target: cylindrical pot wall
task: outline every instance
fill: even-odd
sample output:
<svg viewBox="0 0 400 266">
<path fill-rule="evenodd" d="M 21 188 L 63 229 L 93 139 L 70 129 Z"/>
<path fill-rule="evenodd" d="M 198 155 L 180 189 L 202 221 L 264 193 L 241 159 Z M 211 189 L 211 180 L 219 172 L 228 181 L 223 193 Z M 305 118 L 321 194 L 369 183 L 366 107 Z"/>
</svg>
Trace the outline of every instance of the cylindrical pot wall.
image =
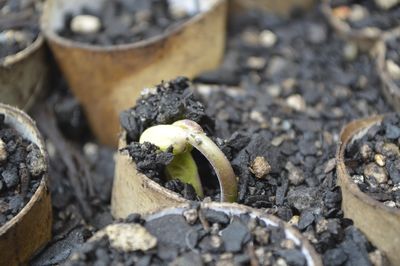
<svg viewBox="0 0 400 266">
<path fill-rule="evenodd" d="M 71 0 L 49 0 L 45 6 L 42 21 L 42 29 L 61 69 L 67 80 L 74 94 L 83 105 L 94 133 L 103 144 L 116 145 L 119 128 L 119 113 L 133 104 L 140 94 L 141 88 L 150 87 L 162 80 L 169 80 L 178 76 L 193 77 L 200 73 L 218 67 L 224 52 L 227 0 L 209 0 L 201 1 L 202 11 L 183 23 L 175 29 L 150 39 L 129 44 L 108 46 L 97 46 L 76 42 L 61 37 L 56 33 L 64 26 L 64 18 L 67 13 L 75 14 L 85 6 L 98 10 L 105 0 L 97 1 Z"/>
<path fill-rule="evenodd" d="M 47 182 L 48 178 L 47 173 L 44 173 L 39 186 L 29 201 L 20 212 L 0 228 L 0 248 L 1 252 L 0 261 L 0 265 L 19 265 L 28 263 L 33 254 L 43 247 L 51 239 L 52 221 L 52 210 L 50 197 L 50 193 Z M 13 107 L 4 104 L 0 104 L 0 114 L 5 114 L 5 122 L 17 130 L 21 136 L 36 144 L 39 148 L 47 162 L 47 154 L 45 150 L 44 142 L 36 126 L 34 121 L 23 112 Z"/>
<path fill-rule="evenodd" d="M 0 98 L 3 103 L 9 104 L 27 110 L 32 106 L 42 91 L 45 90 L 48 84 L 49 75 L 48 58 L 43 36 L 39 35 L 33 43 L 23 50 L 15 54 L 7 56 L 0 62 Z"/>
<path fill-rule="evenodd" d="M 358 227 L 378 249 L 384 251 L 389 259 L 392 265 L 400 265 L 400 210 L 388 207 L 382 203 L 375 200 L 360 190 L 357 184 L 354 183 L 346 168 L 345 161 L 345 154 L 346 146 L 355 138 L 361 137 L 370 127 L 382 121 L 382 116 L 373 117 L 354 121 L 348 124 L 343 130 L 340 137 L 340 145 L 337 152 L 337 165 L 338 183 L 341 187 L 343 200 L 342 201 L 342 206 L 345 216 L 353 220 L 356 227 Z"/>
<path fill-rule="evenodd" d="M 154 211 L 164 207 L 172 207 L 188 201 L 181 196 L 179 194 L 165 188 L 138 171 L 135 163 L 129 155 L 127 151 L 118 151 L 115 158 L 116 162 L 114 180 L 112 193 L 111 206 L 112 215 L 116 218 L 125 218 L 132 213 L 139 213 L 141 214 Z M 126 133 L 123 132 L 119 141 L 119 150 L 126 147 Z"/>
</svg>

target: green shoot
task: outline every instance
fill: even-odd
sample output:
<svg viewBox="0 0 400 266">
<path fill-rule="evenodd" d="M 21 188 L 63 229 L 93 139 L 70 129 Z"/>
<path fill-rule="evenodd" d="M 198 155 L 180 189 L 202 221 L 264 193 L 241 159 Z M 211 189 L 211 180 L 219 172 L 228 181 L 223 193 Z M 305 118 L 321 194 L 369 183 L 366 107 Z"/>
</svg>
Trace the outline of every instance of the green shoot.
<svg viewBox="0 0 400 266">
<path fill-rule="evenodd" d="M 207 159 L 212 166 L 218 178 L 221 192 L 221 201 L 235 202 L 237 198 L 237 180 L 229 161 L 215 143 L 207 136 L 199 125 L 193 121 L 189 120 L 181 120 L 169 125 L 159 125 L 151 127 L 144 131 L 140 138 L 140 143 L 149 142 L 159 147 L 162 151 L 166 151 L 171 147 L 174 155 L 174 159 L 166 168 L 168 178 L 173 178 L 178 179 L 193 186 L 198 196 L 203 198 L 203 191 L 196 164 L 190 152 L 193 147 L 200 151 Z"/>
</svg>

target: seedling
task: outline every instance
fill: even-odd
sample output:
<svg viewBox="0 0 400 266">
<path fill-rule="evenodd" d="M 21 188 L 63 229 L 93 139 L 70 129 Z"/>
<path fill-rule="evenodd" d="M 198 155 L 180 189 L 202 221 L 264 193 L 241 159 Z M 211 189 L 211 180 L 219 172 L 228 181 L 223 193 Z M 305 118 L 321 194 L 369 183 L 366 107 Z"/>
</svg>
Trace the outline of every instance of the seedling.
<svg viewBox="0 0 400 266">
<path fill-rule="evenodd" d="M 205 133 L 197 123 L 191 120 L 181 120 L 169 125 L 159 125 L 151 127 L 144 131 L 139 139 L 140 143 L 149 142 L 159 147 L 161 151 L 166 151 L 172 148 L 172 152 L 174 155 L 174 159 L 166 168 L 166 174 L 169 179 L 178 179 L 193 186 L 198 196 L 203 198 L 204 194 L 196 163 L 191 155 L 191 151 L 193 147 L 200 151 L 206 158 L 212 166 L 218 178 L 221 192 L 221 201 L 235 202 L 237 198 L 237 184 L 236 177 L 228 160 L 220 149 L 211 139 L 207 137 Z"/>
</svg>

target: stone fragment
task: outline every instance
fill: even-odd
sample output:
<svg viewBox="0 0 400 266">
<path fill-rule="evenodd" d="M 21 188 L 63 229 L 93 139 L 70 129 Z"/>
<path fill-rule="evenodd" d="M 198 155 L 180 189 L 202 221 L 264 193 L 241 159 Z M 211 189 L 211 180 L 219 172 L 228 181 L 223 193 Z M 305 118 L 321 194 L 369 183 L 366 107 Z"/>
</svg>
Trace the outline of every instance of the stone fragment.
<svg viewBox="0 0 400 266">
<path fill-rule="evenodd" d="M 400 3 L 400 1 L 398 0 L 375 0 L 375 4 L 381 9 L 384 10 L 388 10 L 392 8 L 398 4 Z"/>
<path fill-rule="evenodd" d="M 304 182 L 305 178 L 303 171 L 299 168 L 294 165 L 293 164 L 292 162 L 288 161 L 285 166 L 285 168 L 288 172 L 288 178 L 290 182 L 291 183 L 296 186 Z"/>
<path fill-rule="evenodd" d="M 4 143 L 2 139 L 0 139 L 0 162 L 5 161 L 7 159 L 8 155 L 6 144 Z"/>
<path fill-rule="evenodd" d="M 38 176 L 47 170 L 47 168 L 46 161 L 41 152 L 39 148 L 34 144 L 30 144 L 27 148 L 28 153 L 26 159 L 29 172 L 34 176 Z"/>
<path fill-rule="evenodd" d="M 250 232 L 248 230 L 247 226 L 246 226 L 236 217 L 234 217 L 232 221 L 225 229 L 221 231 L 221 236 L 225 246 L 225 250 L 228 252 L 238 252 L 242 250 L 242 246 L 245 244 L 246 238 L 248 241 Z"/>
<path fill-rule="evenodd" d="M 375 163 L 382 167 L 385 166 L 386 162 L 385 160 L 386 160 L 385 156 L 384 156 L 381 154 L 375 154 L 374 159 Z"/>
<path fill-rule="evenodd" d="M 114 248 L 121 250 L 125 252 L 138 251 L 138 250 L 145 251 L 149 250 L 153 248 L 157 245 L 157 238 L 152 235 L 142 226 L 138 224 L 115 224 L 107 226 L 104 230 L 104 233 L 108 236 L 111 246 Z"/>
<path fill-rule="evenodd" d="M 99 18 L 95 16 L 91 15 L 78 15 L 74 17 L 73 17 L 71 21 L 70 27 L 73 32 L 79 34 L 92 34 L 96 33 L 100 30 L 101 26 L 101 22 Z"/>
<path fill-rule="evenodd" d="M 264 47 L 268 48 L 273 47 L 276 43 L 278 38 L 277 37 L 275 33 L 269 30 L 264 30 L 260 33 L 259 38 L 260 44 Z"/>
<path fill-rule="evenodd" d="M 370 164 L 366 165 L 363 172 L 364 176 L 371 178 L 373 178 L 379 184 L 386 183 L 388 179 L 388 176 L 386 170 L 375 163 L 368 163 Z"/>
<path fill-rule="evenodd" d="M 198 213 L 196 209 L 190 209 L 185 211 L 184 210 L 183 215 L 188 223 L 190 224 L 194 224 L 196 221 L 198 217 Z"/>
<path fill-rule="evenodd" d="M 360 154 L 361 156 L 364 160 L 368 160 L 373 154 L 373 151 L 371 147 L 367 144 L 365 143 L 361 146 L 360 150 Z"/>
<path fill-rule="evenodd" d="M 271 170 L 271 166 L 266 159 L 262 156 L 257 156 L 253 161 L 251 164 L 250 169 L 250 170 L 256 177 L 260 179 L 264 178 L 269 174 Z"/>
<path fill-rule="evenodd" d="M 297 111 L 301 112 L 305 111 L 306 107 L 306 104 L 304 98 L 299 94 L 296 94 L 289 96 L 286 100 L 287 105 L 291 108 Z"/>
</svg>

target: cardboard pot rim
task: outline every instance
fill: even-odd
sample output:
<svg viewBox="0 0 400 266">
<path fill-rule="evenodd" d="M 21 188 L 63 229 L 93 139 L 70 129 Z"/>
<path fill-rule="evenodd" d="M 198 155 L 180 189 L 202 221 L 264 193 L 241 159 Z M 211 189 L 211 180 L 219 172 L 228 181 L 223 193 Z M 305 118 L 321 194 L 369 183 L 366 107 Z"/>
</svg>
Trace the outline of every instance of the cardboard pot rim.
<svg viewBox="0 0 400 266">
<path fill-rule="evenodd" d="M 341 185 L 345 186 L 355 197 L 366 203 L 370 206 L 374 208 L 382 209 L 386 212 L 393 214 L 400 217 L 400 209 L 396 208 L 391 208 L 376 200 L 369 196 L 365 193 L 360 190 L 357 184 L 353 182 L 350 175 L 349 175 L 345 165 L 345 151 L 347 146 L 352 140 L 355 135 L 361 132 L 382 121 L 384 115 L 379 115 L 361 119 L 355 120 L 347 124 L 342 130 L 340 134 L 340 140 L 339 142 L 336 156 L 337 160 L 337 165 L 338 179 L 340 179 Z"/>
<path fill-rule="evenodd" d="M 14 54 L 9 55 L 5 56 L 1 62 L 0 60 L 0 67 L 10 67 L 10 66 L 19 62 L 23 60 L 36 51 L 44 44 L 44 38 L 42 33 L 40 32 L 37 37 L 33 42 L 23 49 Z"/>
<path fill-rule="evenodd" d="M 37 141 L 29 140 L 37 144 L 39 148 L 46 161 L 47 168 L 48 166 L 48 156 L 45 147 L 44 142 L 34 121 L 27 114 L 20 110 L 12 106 L 6 104 L 0 103 L 0 114 L 8 115 L 16 118 L 26 129 L 30 131 L 30 134 L 33 134 Z M 28 213 L 38 200 L 42 194 L 46 192 L 47 188 L 48 172 L 42 175 L 40 183 L 38 187 L 32 196 L 29 200 L 19 212 L 11 220 L 7 221 L 4 225 L 0 227 L 0 235 L 3 235 L 6 231 L 12 227 L 17 223 Z M 17 128 L 18 133 L 23 134 Z"/>
<path fill-rule="evenodd" d="M 139 175 L 143 176 L 144 183 L 145 181 L 146 183 L 146 188 L 153 190 L 154 192 L 163 194 L 171 199 L 181 203 L 190 202 L 179 194 L 175 192 L 170 190 L 159 184 L 144 174 L 138 171 L 136 167 L 136 164 L 133 159 L 126 151 L 122 152 L 120 150 L 127 147 L 126 136 L 126 131 L 124 130 L 120 135 L 120 137 L 118 151 L 122 156 L 126 156 L 128 159 L 131 167 L 132 167 L 137 171 Z"/>
<path fill-rule="evenodd" d="M 157 35 L 140 41 L 115 45 L 95 45 L 77 41 L 67 38 L 61 36 L 50 27 L 50 5 L 58 0 L 47 0 L 44 5 L 43 12 L 40 21 L 40 26 L 45 38 L 59 45 L 67 47 L 75 47 L 84 50 L 94 51 L 102 53 L 102 52 L 106 53 L 116 51 L 122 51 L 141 48 L 153 45 L 166 40 L 171 36 L 177 35 L 185 28 L 200 21 L 216 8 L 221 5 L 225 5 L 227 0 L 208 0 L 213 2 L 209 8 L 194 15 L 187 20 L 173 28 L 163 32 Z"/>
<path fill-rule="evenodd" d="M 285 237 L 294 241 L 301 249 L 301 253 L 306 257 L 307 265 L 322 266 L 321 256 L 317 253 L 311 244 L 295 227 L 291 226 L 282 220 L 275 216 L 270 214 L 264 213 L 261 210 L 242 205 L 237 203 L 215 202 L 200 202 L 200 209 L 210 209 L 223 212 L 228 215 L 238 215 L 248 213 L 253 218 L 257 217 L 262 220 L 268 225 L 284 228 L 285 233 Z M 185 209 L 190 209 L 192 204 L 189 202 L 182 203 L 173 207 L 161 208 L 149 212 L 145 212 L 142 216 L 145 220 L 150 221 L 161 217 L 165 215 L 175 214 L 179 215 L 183 213 Z M 97 239 L 96 234 L 87 241 L 94 241 Z M 116 225 L 120 224 L 124 224 L 124 222 L 117 222 Z M 101 235 L 101 230 L 99 231 Z"/>
</svg>

